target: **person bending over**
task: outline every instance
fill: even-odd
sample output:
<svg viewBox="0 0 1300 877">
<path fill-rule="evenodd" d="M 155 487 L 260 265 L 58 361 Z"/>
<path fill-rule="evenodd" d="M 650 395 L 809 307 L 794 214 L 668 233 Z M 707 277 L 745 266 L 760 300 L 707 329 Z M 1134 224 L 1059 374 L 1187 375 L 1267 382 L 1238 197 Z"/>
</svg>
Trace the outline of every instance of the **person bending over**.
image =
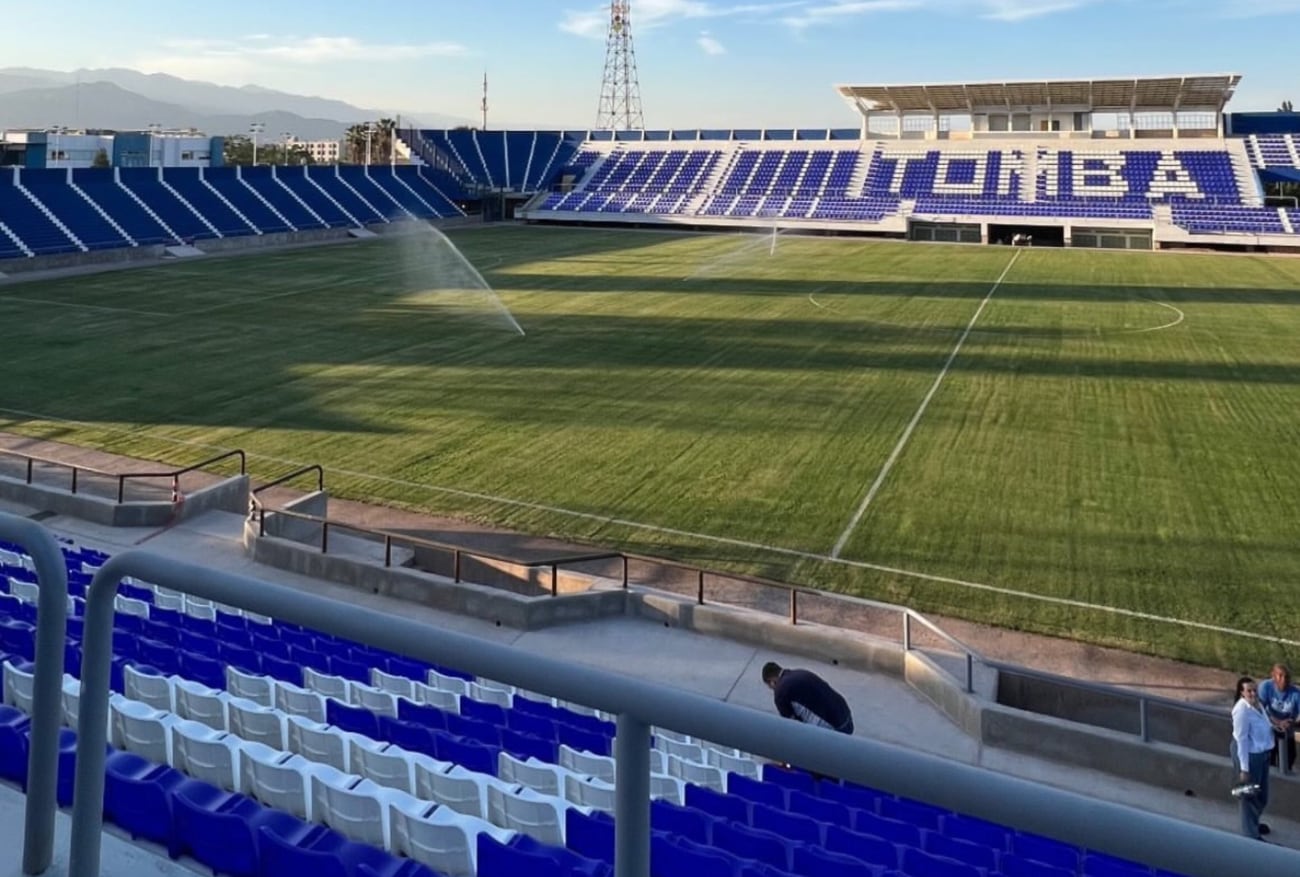
<svg viewBox="0 0 1300 877">
<path fill-rule="evenodd" d="M 785 669 L 775 662 L 767 662 L 762 669 L 763 682 L 774 692 L 774 705 L 781 716 L 852 735 L 854 728 L 851 711 L 845 699 L 817 674 L 805 669 Z"/>
</svg>

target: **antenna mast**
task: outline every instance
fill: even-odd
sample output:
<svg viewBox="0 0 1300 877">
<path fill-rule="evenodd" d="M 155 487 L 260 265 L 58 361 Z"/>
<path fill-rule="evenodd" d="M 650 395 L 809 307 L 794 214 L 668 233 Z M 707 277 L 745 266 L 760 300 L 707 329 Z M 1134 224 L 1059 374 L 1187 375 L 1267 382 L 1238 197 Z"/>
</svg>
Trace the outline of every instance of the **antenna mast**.
<svg viewBox="0 0 1300 877">
<path fill-rule="evenodd" d="M 481 104 L 482 120 L 482 126 L 481 130 L 487 131 L 488 97 L 488 78 L 486 70 L 483 79 L 483 88 Z"/>
<path fill-rule="evenodd" d="M 644 129 L 644 123 L 635 55 L 630 24 L 630 0 L 611 0 L 607 45 L 596 129 Z"/>
</svg>

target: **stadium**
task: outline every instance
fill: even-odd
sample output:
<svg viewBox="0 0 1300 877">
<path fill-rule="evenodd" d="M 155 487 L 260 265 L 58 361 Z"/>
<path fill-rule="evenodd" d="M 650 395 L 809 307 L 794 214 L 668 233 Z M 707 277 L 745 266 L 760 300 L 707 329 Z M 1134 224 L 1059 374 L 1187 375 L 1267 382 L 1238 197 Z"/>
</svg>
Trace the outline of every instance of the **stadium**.
<svg viewBox="0 0 1300 877">
<path fill-rule="evenodd" d="M 495 877 L 512 874 L 947 877 L 1194 877 L 1295 869 L 1300 845 L 1300 781 L 1275 773 L 1268 813 L 1275 844 L 1235 836 L 1227 704 L 1117 675 L 1128 660 L 1214 682 L 1291 655 L 1300 465 L 1293 457 L 1300 205 L 1272 188 L 1300 183 L 1300 113 L 1229 113 L 1237 73 L 1134 78 L 835 86 L 857 124 L 851 128 L 647 129 L 611 94 L 611 125 L 588 130 L 400 129 L 383 163 L 222 165 L 223 138 L 31 133 L 8 141 L 0 174 L 0 308 L 7 331 L 0 422 L 1 803 L 24 874 L 208 873 L 269 877 L 317 870 L 342 877 Z M 846 736 L 776 718 L 756 670 L 769 657 L 814 668 L 850 696 L 859 729 Z M 1008 635 L 1041 649 L 1032 665 L 996 650 Z M 610 51 L 631 40 L 614 2 Z M 102 152 L 108 168 L 68 158 Z"/>
</svg>

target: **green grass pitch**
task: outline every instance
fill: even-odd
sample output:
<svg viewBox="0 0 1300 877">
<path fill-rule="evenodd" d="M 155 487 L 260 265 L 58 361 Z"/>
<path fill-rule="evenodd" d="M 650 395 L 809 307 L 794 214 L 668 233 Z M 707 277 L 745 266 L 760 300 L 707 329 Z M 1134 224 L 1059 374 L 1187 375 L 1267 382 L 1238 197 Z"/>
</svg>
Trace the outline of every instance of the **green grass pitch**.
<svg viewBox="0 0 1300 877">
<path fill-rule="evenodd" d="M 953 247 L 842 239 L 504 227 L 456 231 L 451 237 L 496 292 L 474 291 L 448 252 L 427 236 L 204 260 L 0 287 L 3 334 L 0 429 L 178 463 L 196 462 L 217 448 L 246 448 L 255 478 L 270 479 L 301 463 L 323 463 L 334 492 L 894 601 L 929 611 L 1226 666 L 1257 668 L 1288 653 L 1283 645 L 1106 611 L 1104 607 L 1293 639 L 1300 587 L 1300 259 Z M 514 332 L 502 302 L 527 334 Z"/>
</svg>

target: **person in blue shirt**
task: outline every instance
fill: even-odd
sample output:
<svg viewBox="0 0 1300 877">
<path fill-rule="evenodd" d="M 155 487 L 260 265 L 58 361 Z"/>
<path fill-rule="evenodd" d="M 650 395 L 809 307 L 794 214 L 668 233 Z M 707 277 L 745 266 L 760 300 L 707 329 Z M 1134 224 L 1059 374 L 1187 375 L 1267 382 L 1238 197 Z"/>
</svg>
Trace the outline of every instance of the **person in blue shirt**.
<svg viewBox="0 0 1300 877">
<path fill-rule="evenodd" d="M 1300 689 L 1292 683 L 1289 668 L 1284 664 L 1278 663 L 1273 666 L 1269 679 L 1262 681 L 1258 687 L 1259 704 L 1264 708 L 1272 726 L 1276 744 L 1270 762 L 1276 766 L 1280 764 L 1283 773 L 1291 773 L 1297 754 L 1295 736 L 1297 723 L 1300 719 Z"/>
</svg>

